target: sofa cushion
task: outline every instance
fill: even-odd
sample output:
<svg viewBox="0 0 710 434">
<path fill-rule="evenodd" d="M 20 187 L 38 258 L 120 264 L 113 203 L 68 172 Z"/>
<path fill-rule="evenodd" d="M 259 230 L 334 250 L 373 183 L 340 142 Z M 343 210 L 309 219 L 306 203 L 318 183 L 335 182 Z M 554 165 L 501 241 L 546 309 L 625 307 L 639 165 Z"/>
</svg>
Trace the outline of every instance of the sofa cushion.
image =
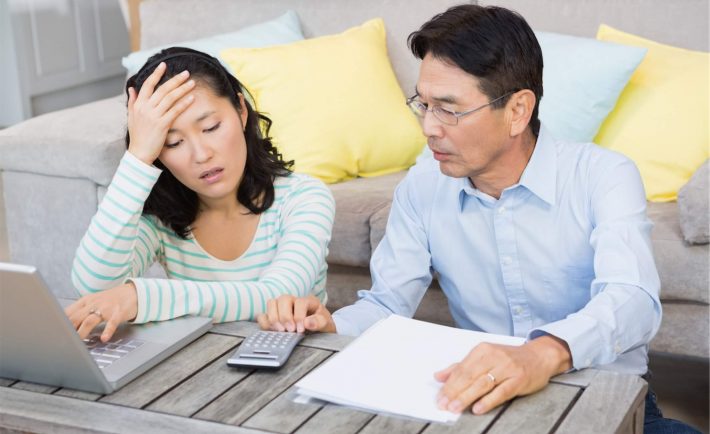
<svg viewBox="0 0 710 434">
<path fill-rule="evenodd" d="M 654 225 L 652 236 L 652 241 L 655 259 L 661 281 L 661 300 L 680 300 L 707 303 L 709 299 L 708 290 L 709 281 L 708 272 L 708 259 L 710 245 L 689 245 L 684 242 L 679 223 L 677 203 L 658 203 L 648 202 L 648 214 Z"/>
<path fill-rule="evenodd" d="M 294 160 L 294 171 L 317 177 L 328 184 L 356 178 L 379 176 L 405 170 L 411 166 L 425 143 L 418 120 L 404 103 L 406 98 L 399 86 L 388 59 L 384 21 L 378 18 L 339 33 L 277 46 L 258 48 L 234 48 L 223 50 L 219 55 L 254 97 L 257 110 L 267 113 L 273 123 L 270 131 L 274 144 L 286 160 Z"/>
<path fill-rule="evenodd" d="M 361 267 L 368 267 L 371 254 L 373 250 L 373 220 L 378 222 L 376 232 L 380 234 L 384 233 L 383 216 L 381 212 L 387 212 L 384 217 L 385 223 L 395 186 L 404 178 L 406 171 L 375 178 L 360 178 L 343 183 L 329 185 L 336 202 L 336 213 L 332 236 L 329 246 L 329 254 L 327 259 L 328 263 Z"/>
<path fill-rule="evenodd" d="M 695 244 L 707 244 L 710 240 L 710 194 L 709 189 L 710 179 L 710 172 L 709 170 L 710 160 L 707 160 L 694 174 L 686 185 L 679 190 L 678 201 L 680 225 L 684 238 L 688 243 Z"/>
<path fill-rule="evenodd" d="M 0 169 L 21 172 L 26 172 L 70 178 L 84 178 L 89 179 L 101 185 L 108 185 L 125 150 L 126 114 L 125 97 L 118 96 L 83 105 L 39 116 L 0 131 Z"/>
<path fill-rule="evenodd" d="M 710 336 L 708 319 L 710 312 L 710 307 L 706 305 L 700 305 L 683 303 L 663 302 L 663 319 L 659 331 L 650 344 L 651 351 L 694 357 L 709 358 L 709 344 Z"/>
<path fill-rule="evenodd" d="M 597 36 L 601 40 L 647 48 L 648 52 L 619 98 L 617 105 L 604 122 L 595 140 L 600 145 L 625 154 L 635 162 L 641 174 L 648 199 L 663 202 L 676 200 L 678 191 L 709 156 L 710 142 L 710 132 L 706 126 L 710 115 L 710 106 L 708 102 L 710 67 L 710 53 L 693 51 L 662 44 L 602 25 Z"/>
</svg>

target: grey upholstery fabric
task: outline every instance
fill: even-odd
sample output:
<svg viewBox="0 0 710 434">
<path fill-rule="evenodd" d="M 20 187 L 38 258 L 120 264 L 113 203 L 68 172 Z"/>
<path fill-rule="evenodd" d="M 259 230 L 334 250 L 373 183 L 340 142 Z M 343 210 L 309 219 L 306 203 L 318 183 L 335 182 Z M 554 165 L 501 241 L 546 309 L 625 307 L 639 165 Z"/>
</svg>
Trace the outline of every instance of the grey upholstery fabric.
<svg viewBox="0 0 710 434">
<path fill-rule="evenodd" d="M 708 359 L 710 337 L 708 317 L 710 316 L 710 308 L 707 304 L 701 305 L 681 303 L 665 302 L 663 306 L 663 317 L 660 329 L 658 333 L 651 343 L 650 349 L 657 352 L 670 353 L 676 355 L 697 357 Z"/>
<path fill-rule="evenodd" d="M 709 281 L 708 270 L 708 261 L 710 250 L 708 245 L 687 245 L 683 240 L 678 220 L 677 203 L 648 203 L 648 214 L 654 225 L 652 239 L 654 254 L 661 282 L 661 300 L 681 300 L 708 303 L 709 299 L 708 290 Z"/>
<path fill-rule="evenodd" d="M 89 179 L 101 185 L 108 185 L 125 149 L 126 115 L 125 99 L 122 95 L 107 99 L 39 116 L 0 131 L 0 167 L 4 170 L 18 171 L 63 177 Z"/>
<path fill-rule="evenodd" d="M 659 42 L 693 50 L 708 51 L 710 43 L 708 39 L 708 0 L 688 0 L 678 1 L 656 0 L 482 0 L 477 4 L 496 5 L 512 9 L 521 13 L 535 30 L 555 32 L 578 36 L 595 37 L 599 24 L 606 24 L 624 31 Z"/>
<path fill-rule="evenodd" d="M 306 38 L 342 32 L 371 18 L 380 17 L 385 21 L 388 51 L 395 73 L 405 94 L 413 93 L 418 73 L 418 62 L 410 53 L 406 44 L 407 36 L 436 14 L 451 6 L 471 2 L 463 0 L 412 1 L 408 0 L 328 0 L 199 0 L 149 0 L 141 3 L 141 47 L 146 48 L 231 31 L 276 17 L 288 9 L 294 9 L 298 14 Z"/>
<path fill-rule="evenodd" d="M 689 243 L 694 244 L 707 244 L 710 240 L 710 172 L 709 170 L 710 160 L 706 160 L 706 162 L 696 171 L 687 184 L 680 189 L 678 196 L 679 220 L 684 239 Z"/>
<path fill-rule="evenodd" d="M 362 267 L 368 267 L 369 261 L 373 248 L 371 241 L 372 218 L 385 208 L 388 214 L 394 188 L 407 172 L 400 172 L 390 175 L 372 178 L 361 178 L 343 183 L 329 185 L 336 202 L 336 214 L 332 237 L 329 247 L 328 263 Z"/>
<path fill-rule="evenodd" d="M 97 207 L 96 194 L 96 185 L 93 181 L 10 171 L 2 171 L 7 216 L 9 247 L 13 262 L 36 266 L 54 294 L 66 298 L 76 298 L 77 294 L 74 290 L 70 278 L 71 267 L 75 251 Z"/>
</svg>

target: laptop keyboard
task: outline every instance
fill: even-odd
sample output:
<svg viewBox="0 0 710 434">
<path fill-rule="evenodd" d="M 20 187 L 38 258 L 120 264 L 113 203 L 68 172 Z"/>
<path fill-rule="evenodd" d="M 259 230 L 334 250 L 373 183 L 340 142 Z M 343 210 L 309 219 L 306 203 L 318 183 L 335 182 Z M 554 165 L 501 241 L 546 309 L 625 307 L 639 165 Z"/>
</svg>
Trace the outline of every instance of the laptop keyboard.
<svg viewBox="0 0 710 434">
<path fill-rule="evenodd" d="M 103 343 L 98 335 L 93 335 L 84 340 L 94 360 L 100 369 L 102 369 L 110 365 L 142 345 L 146 342 L 138 339 L 120 339 Z"/>
</svg>

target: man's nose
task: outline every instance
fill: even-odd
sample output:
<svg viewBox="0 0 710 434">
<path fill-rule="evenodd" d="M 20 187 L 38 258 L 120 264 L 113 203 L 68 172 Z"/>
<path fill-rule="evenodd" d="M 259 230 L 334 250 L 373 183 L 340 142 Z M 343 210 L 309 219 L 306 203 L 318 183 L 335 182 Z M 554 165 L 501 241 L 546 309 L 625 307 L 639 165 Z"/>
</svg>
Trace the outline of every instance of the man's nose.
<svg viewBox="0 0 710 434">
<path fill-rule="evenodd" d="M 426 111 L 420 121 L 421 126 L 423 134 L 427 137 L 442 137 L 443 131 L 442 124 L 431 111 Z"/>
</svg>

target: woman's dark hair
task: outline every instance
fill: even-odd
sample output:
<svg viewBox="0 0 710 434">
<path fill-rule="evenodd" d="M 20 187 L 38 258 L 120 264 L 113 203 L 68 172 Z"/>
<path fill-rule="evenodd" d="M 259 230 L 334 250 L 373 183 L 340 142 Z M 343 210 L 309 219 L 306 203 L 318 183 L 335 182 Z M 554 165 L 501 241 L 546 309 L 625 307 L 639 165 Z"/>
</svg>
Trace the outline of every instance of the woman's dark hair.
<svg viewBox="0 0 710 434">
<path fill-rule="evenodd" d="M 413 54 L 422 60 L 429 52 L 438 59 L 452 63 L 479 80 L 481 91 L 492 100 L 508 93 L 525 89 L 531 90 L 537 99 L 530 121 L 531 130 L 536 137 L 539 133 L 540 123 L 538 116 L 539 104 L 543 94 L 542 76 L 543 64 L 542 51 L 533 31 L 521 15 L 515 12 L 501 7 L 470 5 L 459 5 L 433 17 L 418 30 L 409 35 L 408 43 Z M 492 104 L 493 109 L 503 107 L 510 97 L 505 97 Z"/>
<path fill-rule="evenodd" d="M 237 191 L 237 200 L 254 214 L 259 214 L 269 209 L 274 202 L 275 194 L 273 183 L 276 177 L 289 175 L 294 161 L 284 161 L 272 143 L 268 134 L 272 121 L 264 115 L 254 110 L 246 97 L 245 104 L 248 115 L 244 131 L 246 146 L 246 162 L 243 176 Z M 166 62 L 166 69 L 158 85 L 159 86 L 184 70 L 188 70 L 192 79 L 208 87 L 216 95 L 228 99 L 239 113 L 242 110 L 238 94 L 248 95 L 247 91 L 237 79 L 233 76 L 212 56 L 192 49 L 180 47 L 173 47 L 165 49 L 149 58 L 145 65 L 126 82 L 126 95 L 131 86 L 138 92 L 145 81 L 161 62 Z M 157 159 L 154 164 L 163 171 L 145 202 L 143 213 L 156 216 L 161 222 L 174 230 L 176 234 L 184 239 L 189 235 L 191 224 L 196 220 L 199 204 L 197 194 L 175 178 L 175 176 Z M 126 137 L 126 147 L 130 142 L 130 136 L 127 130 Z"/>
</svg>

